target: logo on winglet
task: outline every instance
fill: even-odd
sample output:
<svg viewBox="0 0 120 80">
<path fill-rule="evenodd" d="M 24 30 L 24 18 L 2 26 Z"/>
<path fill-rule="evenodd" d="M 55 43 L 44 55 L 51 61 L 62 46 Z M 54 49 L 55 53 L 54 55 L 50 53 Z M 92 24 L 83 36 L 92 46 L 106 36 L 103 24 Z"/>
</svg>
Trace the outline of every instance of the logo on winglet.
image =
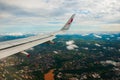
<svg viewBox="0 0 120 80">
<path fill-rule="evenodd" d="M 71 18 L 71 20 L 67 23 L 70 24 L 71 24 L 73 20 L 73 18 Z"/>
</svg>

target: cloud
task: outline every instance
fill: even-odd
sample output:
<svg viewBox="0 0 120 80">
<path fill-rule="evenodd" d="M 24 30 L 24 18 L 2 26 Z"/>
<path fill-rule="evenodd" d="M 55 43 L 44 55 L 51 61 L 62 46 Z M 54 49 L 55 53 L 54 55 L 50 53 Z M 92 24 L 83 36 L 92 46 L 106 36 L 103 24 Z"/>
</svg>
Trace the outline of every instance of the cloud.
<svg viewBox="0 0 120 80">
<path fill-rule="evenodd" d="M 0 0 L 0 19 L 1 17 L 0 24 L 0 30 L 1 28 L 1 27 L 5 27 L 5 32 L 6 32 L 10 31 L 7 29 L 10 27 L 11 27 L 11 30 L 15 27 L 23 26 L 28 26 L 27 28 L 33 26 L 33 27 L 39 25 L 39 27 L 42 26 L 62 26 L 70 16 L 74 13 L 76 13 L 76 15 L 73 26 L 76 26 L 71 28 L 71 31 L 76 31 L 74 30 L 83 31 L 104 31 L 120 31 L 120 27 L 119 29 L 120 23 L 120 4 L 120 0 L 101 0 L 103 1 L 97 0 L 9 0 Z M 60 23 L 58 24 L 54 24 L 55 23 Z M 51 24 L 52 21 L 53 24 Z M 30 24 L 32 26 L 29 26 Z M 10 26 L 14 26 L 14 27 L 12 27 Z M 17 28 L 16 31 L 18 31 Z M 114 27 L 116 28 L 113 28 Z"/>
<path fill-rule="evenodd" d="M 110 23 L 109 24 L 105 24 L 101 25 L 101 29 L 103 30 L 112 31 L 120 31 L 120 22 L 119 24 L 115 24 L 114 22 L 114 24 Z"/>
<path fill-rule="evenodd" d="M 65 47 L 69 50 L 73 50 L 79 48 L 77 47 L 79 46 L 75 45 L 73 40 L 68 41 L 66 43 L 67 47 Z"/>
<path fill-rule="evenodd" d="M 25 34 L 18 32 L 16 33 L 7 33 L 3 35 L 15 36 L 23 36 Z"/>
<path fill-rule="evenodd" d="M 101 45 L 97 43 L 94 44 L 99 47 L 101 46 Z"/>
<path fill-rule="evenodd" d="M 53 53 L 58 54 L 58 52 L 57 51 L 53 51 Z"/>
<path fill-rule="evenodd" d="M 78 48 L 78 46 L 74 45 L 70 45 L 66 47 L 68 48 L 66 49 L 71 50 L 75 50 L 73 49 Z"/>
<path fill-rule="evenodd" d="M 36 14 L 33 14 L 24 10 L 21 8 L 20 7 L 7 4 L 3 3 L 0 3 L 0 12 L 5 12 L 9 14 L 11 14 L 15 16 L 25 16 L 23 17 L 28 16 L 32 16 Z"/>
<path fill-rule="evenodd" d="M 102 38 L 102 37 L 96 34 L 93 35 L 97 38 Z"/>
<path fill-rule="evenodd" d="M 81 47 L 85 50 L 88 50 L 90 48 L 86 47 Z"/>
<path fill-rule="evenodd" d="M 74 41 L 72 40 L 69 41 L 68 42 L 67 40 L 66 45 L 70 45 L 74 44 Z"/>
</svg>

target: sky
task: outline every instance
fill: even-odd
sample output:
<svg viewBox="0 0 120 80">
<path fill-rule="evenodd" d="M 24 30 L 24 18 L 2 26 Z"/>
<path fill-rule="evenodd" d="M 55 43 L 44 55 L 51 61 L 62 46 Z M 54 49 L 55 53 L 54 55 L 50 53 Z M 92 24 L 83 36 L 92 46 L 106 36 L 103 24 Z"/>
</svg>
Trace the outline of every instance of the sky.
<svg viewBox="0 0 120 80">
<path fill-rule="evenodd" d="M 69 31 L 69 32 L 73 32 L 96 31 L 120 31 L 120 0 L 0 0 L 0 33 L 13 33 L 22 32 L 26 33 L 45 32 L 50 32 L 58 30 L 64 26 L 64 25 L 71 15 L 75 13 L 76 15 L 72 25 Z"/>
</svg>

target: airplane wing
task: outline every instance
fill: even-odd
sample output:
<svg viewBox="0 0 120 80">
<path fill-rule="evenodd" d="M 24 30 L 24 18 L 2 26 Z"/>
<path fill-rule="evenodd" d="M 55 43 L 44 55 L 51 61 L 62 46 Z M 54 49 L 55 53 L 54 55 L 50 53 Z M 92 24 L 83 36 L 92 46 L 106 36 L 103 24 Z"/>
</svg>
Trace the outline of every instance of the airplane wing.
<svg viewBox="0 0 120 80">
<path fill-rule="evenodd" d="M 62 33 L 69 29 L 70 26 L 72 22 L 75 15 L 76 14 L 73 14 L 61 30 L 51 33 L 42 35 L 33 36 L 26 38 L 19 39 L 13 40 L 2 42 L 0 42 L 0 59 L 5 58 L 6 57 L 17 53 L 20 52 L 27 55 L 28 56 L 30 55 L 26 52 L 24 50 L 28 49 L 37 45 L 40 44 L 53 40 L 55 37 L 55 35 Z"/>
</svg>

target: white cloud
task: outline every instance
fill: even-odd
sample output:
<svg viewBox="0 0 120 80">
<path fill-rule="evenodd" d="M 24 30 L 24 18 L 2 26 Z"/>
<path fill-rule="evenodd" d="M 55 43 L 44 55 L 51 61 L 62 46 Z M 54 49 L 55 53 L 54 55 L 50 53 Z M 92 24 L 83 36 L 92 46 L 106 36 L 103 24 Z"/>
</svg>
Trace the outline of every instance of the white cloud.
<svg viewBox="0 0 120 80">
<path fill-rule="evenodd" d="M 5 27 L 16 26 L 16 27 L 20 25 L 23 26 L 33 25 L 34 26 L 38 25 L 43 26 L 50 26 L 48 25 L 55 26 L 61 26 L 64 24 L 71 14 L 75 13 L 77 14 L 75 19 L 74 21 L 74 25 L 72 26 L 76 26 L 76 28 L 72 28 L 71 31 L 76 30 L 89 31 L 87 30 L 100 31 L 120 31 L 120 9 L 120 0 L 81 0 L 9 0 L 1 0 L 0 3 L 0 19 L 1 17 L 0 23 L 0 27 L 3 26 Z M 60 24 L 51 24 L 48 22 L 57 22 Z M 6 29 L 6 33 L 8 30 L 9 29 Z M 84 29 L 80 28 L 83 27 L 84 27 Z M 89 30 L 88 28 L 89 26 Z"/>
<path fill-rule="evenodd" d="M 78 48 L 78 46 L 74 44 L 70 45 L 68 45 L 67 48 L 69 50 L 73 50 L 77 48 Z"/>
<path fill-rule="evenodd" d="M 99 47 L 101 46 L 101 45 L 97 43 L 94 44 Z"/>
<path fill-rule="evenodd" d="M 5 35 L 14 36 L 20 36 L 24 35 L 24 33 L 18 32 L 14 33 L 6 33 L 1 35 Z"/>
<path fill-rule="evenodd" d="M 108 40 L 110 40 L 110 38 L 105 38 Z"/>
<path fill-rule="evenodd" d="M 101 30 L 106 31 L 104 30 L 111 31 L 120 31 L 120 24 L 113 24 L 109 23 L 111 24 L 102 24 L 101 26 Z"/>
<path fill-rule="evenodd" d="M 0 15 L 0 19 L 6 19 L 12 17 L 12 15 L 8 13 L 4 12 L 1 12 Z"/>
<path fill-rule="evenodd" d="M 120 49 L 117 50 L 120 52 Z"/>
<path fill-rule="evenodd" d="M 66 49 L 70 50 L 74 50 L 74 46 L 73 48 L 71 45 L 66 47 L 68 48 Z"/>
<path fill-rule="evenodd" d="M 56 51 L 52 51 L 56 54 L 58 54 L 58 52 Z"/>
<path fill-rule="evenodd" d="M 74 41 L 72 40 L 69 41 L 68 42 L 67 40 L 66 45 L 70 45 L 74 44 Z"/>
<path fill-rule="evenodd" d="M 81 34 L 82 36 L 86 36 L 90 34 Z"/>
<path fill-rule="evenodd" d="M 82 47 L 83 49 L 88 50 L 90 48 L 86 47 Z"/>
<path fill-rule="evenodd" d="M 102 38 L 102 37 L 96 34 L 93 35 L 97 38 Z"/>
<path fill-rule="evenodd" d="M 77 47 L 79 46 L 75 45 L 73 40 L 68 41 L 66 43 L 67 47 L 65 47 L 69 50 L 73 50 L 79 48 Z"/>
<path fill-rule="evenodd" d="M 117 37 L 117 40 L 120 40 L 120 37 Z"/>
<path fill-rule="evenodd" d="M 107 61 L 102 61 L 99 63 L 104 64 L 111 64 L 115 66 L 119 66 L 120 62 L 116 62 L 111 60 L 105 60 Z"/>
</svg>

